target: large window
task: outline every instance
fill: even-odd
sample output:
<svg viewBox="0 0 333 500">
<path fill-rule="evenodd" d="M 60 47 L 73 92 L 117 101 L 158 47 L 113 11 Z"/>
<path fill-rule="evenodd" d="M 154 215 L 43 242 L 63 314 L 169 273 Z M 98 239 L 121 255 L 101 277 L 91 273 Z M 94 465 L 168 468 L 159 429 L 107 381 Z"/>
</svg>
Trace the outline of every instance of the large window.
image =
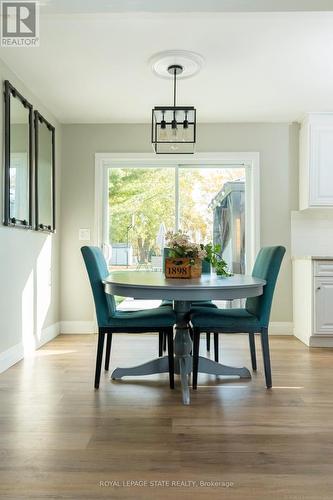
<svg viewBox="0 0 333 500">
<path fill-rule="evenodd" d="M 107 177 L 108 187 L 104 242 L 108 248 L 109 265 L 114 269 L 145 269 L 160 270 L 162 265 L 162 254 L 165 243 L 165 232 L 170 229 L 174 230 L 179 228 L 187 231 L 196 242 L 213 242 L 221 244 L 224 256 L 233 272 L 245 272 L 245 168 L 240 166 L 225 167 L 211 166 L 192 166 L 176 165 L 163 167 L 109 167 Z"/>
</svg>

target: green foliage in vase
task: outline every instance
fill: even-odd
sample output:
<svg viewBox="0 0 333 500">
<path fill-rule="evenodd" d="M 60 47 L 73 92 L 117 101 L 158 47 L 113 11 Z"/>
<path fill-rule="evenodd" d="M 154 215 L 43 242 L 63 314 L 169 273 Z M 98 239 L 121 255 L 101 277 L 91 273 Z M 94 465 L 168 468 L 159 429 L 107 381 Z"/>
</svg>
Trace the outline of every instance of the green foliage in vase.
<svg viewBox="0 0 333 500">
<path fill-rule="evenodd" d="M 206 252 L 205 260 L 210 263 L 213 268 L 214 268 L 217 275 L 227 277 L 232 275 L 228 270 L 226 261 L 221 257 L 221 245 L 218 244 L 214 245 L 211 242 L 205 245 L 201 245 L 202 249 Z"/>
</svg>

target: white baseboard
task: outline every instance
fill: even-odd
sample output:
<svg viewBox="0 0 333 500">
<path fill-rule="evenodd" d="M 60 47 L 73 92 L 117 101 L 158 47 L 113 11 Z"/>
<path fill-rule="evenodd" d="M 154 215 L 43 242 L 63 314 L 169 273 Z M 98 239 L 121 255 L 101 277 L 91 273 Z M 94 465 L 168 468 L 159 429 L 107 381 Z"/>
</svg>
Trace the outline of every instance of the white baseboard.
<svg viewBox="0 0 333 500">
<path fill-rule="evenodd" d="M 333 347 L 333 337 L 325 336 L 320 336 L 314 335 L 310 337 L 308 346 L 309 345 L 311 347 Z"/>
<path fill-rule="evenodd" d="M 1 353 L 0 354 L 0 373 L 1 373 L 5 371 L 12 366 L 21 360 L 24 356 L 24 352 L 23 343 L 21 342 Z"/>
<path fill-rule="evenodd" d="M 272 335 L 287 335 L 292 336 L 293 334 L 293 322 L 271 322 L 269 325 L 269 334 Z"/>
<path fill-rule="evenodd" d="M 48 342 L 52 340 L 59 335 L 60 331 L 60 321 L 49 326 L 42 330 L 40 338 L 37 343 L 36 345 L 36 349 L 37 349 Z"/>
<path fill-rule="evenodd" d="M 5 371 L 12 366 L 23 359 L 25 354 L 25 351 L 23 342 L 21 342 L 1 353 L 0 354 L 0 373 Z M 46 328 L 42 330 L 40 337 L 36 342 L 35 346 L 31 348 L 31 351 L 37 350 L 41 346 L 54 339 L 60 332 L 60 323 L 55 323 Z"/>
<path fill-rule="evenodd" d="M 60 330 L 61 334 L 90 334 L 97 333 L 97 327 L 94 321 L 62 321 L 60 325 Z"/>
</svg>

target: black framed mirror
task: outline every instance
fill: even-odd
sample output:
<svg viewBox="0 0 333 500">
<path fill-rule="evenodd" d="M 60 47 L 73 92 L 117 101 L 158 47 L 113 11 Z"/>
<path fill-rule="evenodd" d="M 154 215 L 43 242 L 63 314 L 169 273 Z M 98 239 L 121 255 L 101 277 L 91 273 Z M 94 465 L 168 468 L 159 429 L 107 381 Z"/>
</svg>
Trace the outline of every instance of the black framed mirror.
<svg viewBox="0 0 333 500">
<path fill-rule="evenodd" d="M 5 114 L 5 136 L 4 140 L 5 150 L 4 161 L 5 159 L 5 171 L 4 175 L 5 179 L 4 208 L 4 224 L 9 226 L 31 228 L 32 226 L 32 169 L 33 155 L 32 151 L 33 131 L 33 116 L 32 105 L 6 80 L 4 84 Z"/>
<path fill-rule="evenodd" d="M 51 232 L 55 232 L 55 129 L 38 111 L 34 111 L 35 137 L 35 225 L 36 230 Z"/>
</svg>

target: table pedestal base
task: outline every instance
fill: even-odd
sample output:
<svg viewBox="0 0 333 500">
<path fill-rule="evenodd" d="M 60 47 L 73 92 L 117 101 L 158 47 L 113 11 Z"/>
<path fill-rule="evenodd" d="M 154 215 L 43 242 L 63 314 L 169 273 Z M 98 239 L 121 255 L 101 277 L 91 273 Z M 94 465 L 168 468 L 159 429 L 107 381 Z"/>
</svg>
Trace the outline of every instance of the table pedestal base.
<svg viewBox="0 0 333 500">
<path fill-rule="evenodd" d="M 175 329 L 174 349 L 175 357 L 174 369 L 176 374 L 180 375 L 183 403 L 187 405 L 190 404 L 189 376 L 192 372 L 193 362 L 192 353 L 192 342 L 189 331 L 188 322 L 188 316 L 191 306 L 191 302 L 185 301 L 174 301 L 174 309 L 177 319 Z M 158 373 L 164 373 L 168 372 L 168 357 L 165 356 L 131 368 L 118 368 L 114 370 L 111 377 L 113 380 L 120 379 L 125 376 L 133 376 L 148 375 Z M 247 368 L 236 368 L 223 365 L 204 357 L 199 357 L 199 362 L 198 371 L 202 373 L 225 376 L 237 376 L 241 378 L 251 378 L 251 374 Z"/>
<path fill-rule="evenodd" d="M 158 358 L 140 365 L 128 368 L 117 368 L 112 372 L 111 379 L 116 380 L 120 379 L 125 376 L 133 376 L 148 375 L 168 372 L 168 356 L 163 356 L 165 357 Z"/>
<path fill-rule="evenodd" d="M 198 369 L 199 373 L 203 373 L 215 375 L 226 376 L 237 376 L 242 379 L 251 379 L 251 375 L 249 371 L 246 367 L 239 368 L 227 366 L 228 365 L 223 365 L 212 360 L 204 357 L 199 356 L 199 365 Z"/>
<path fill-rule="evenodd" d="M 111 375 L 112 380 L 119 380 L 126 376 L 139 376 L 163 373 L 168 373 L 168 357 L 165 356 L 134 367 L 126 368 L 116 368 Z M 226 366 L 204 357 L 199 356 L 199 373 L 204 373 L 213 375 L 228 376 L 237 376 L 240 378 L 251 378 L 251 374 L 247 368 L 237 368 Z M 189 376 L 192 372 L 192 358 L 189 364 L 186 359 L 180 357 L 179 359 L 175 358 L 175 373 L 180 375 L 183 404 L 190 404 L 189 380 Z"/>
</svg>

